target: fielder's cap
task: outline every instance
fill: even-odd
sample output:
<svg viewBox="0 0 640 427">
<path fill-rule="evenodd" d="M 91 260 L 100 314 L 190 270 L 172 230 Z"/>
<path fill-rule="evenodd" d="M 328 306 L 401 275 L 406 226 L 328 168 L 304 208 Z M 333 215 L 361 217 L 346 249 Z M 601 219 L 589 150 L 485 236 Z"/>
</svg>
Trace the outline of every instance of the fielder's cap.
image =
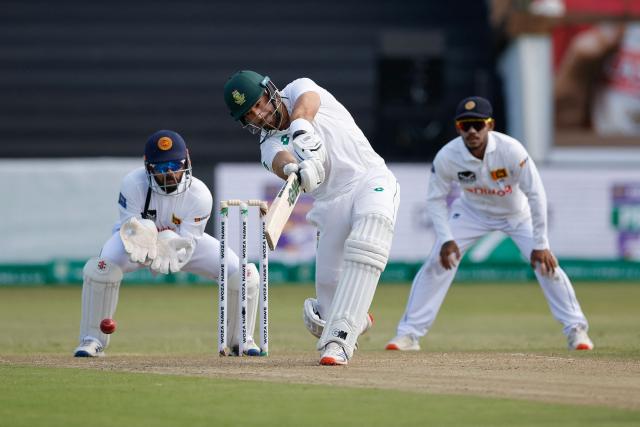
<svg viewBox="0 0 640 427">
<path fill-rule="evenodd" d="M 491 104 L 487 99 L 477 96 L 472 96 L 464 99 L 459 103 L 456 109 L 455 120 L 458 120 L 464 118 L 479 118 L 484 119 L 492 117 L 493 111 Z"/>
<path fill-rule="evenodd" d="M 176 132 L 169 130 L 160 130 L 151 135 L 146 142 L 144 154 L 146 163 L 160 163 L 173 160 L 181 160 L 187 158 L 187 150 L 186 145 L 182 137 Z"/>
</svg>

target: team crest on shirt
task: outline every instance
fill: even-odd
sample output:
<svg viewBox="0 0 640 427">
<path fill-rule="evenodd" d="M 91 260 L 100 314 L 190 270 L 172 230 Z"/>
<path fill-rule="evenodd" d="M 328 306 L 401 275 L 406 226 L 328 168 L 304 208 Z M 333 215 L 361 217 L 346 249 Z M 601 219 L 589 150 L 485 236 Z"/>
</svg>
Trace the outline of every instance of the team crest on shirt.
<svg viewBox="0 0 640 427">
<path fill-rule="evenodd" d="M 122 193 L 119 193 L 118 204 L 121 206 L 125 209 L 127 208 L 127 200 Z"/>
<path fill-rule="evenodd" d="M 508 177 L 508 173 L 506 169 L 504 168 L 499 168 L 501 169 L 492 170 L 491 172 L 491 176 L 494 181 L 497 181 L 504 178 Z"/>
<path fill-rule="evenodd" d="M 180 225 L 182 221 L 182 220 L 173 214 L 172 215 L 172 223 L 176 225 Z"/>
<path fill-rule="evenodd" d="M 474 172 L 470 171 L 461 171 L 457 174 L 460 182 L 464 184 L 470 184 L 475 182 L 476 180 L 476 175 Z"/>
</svg>

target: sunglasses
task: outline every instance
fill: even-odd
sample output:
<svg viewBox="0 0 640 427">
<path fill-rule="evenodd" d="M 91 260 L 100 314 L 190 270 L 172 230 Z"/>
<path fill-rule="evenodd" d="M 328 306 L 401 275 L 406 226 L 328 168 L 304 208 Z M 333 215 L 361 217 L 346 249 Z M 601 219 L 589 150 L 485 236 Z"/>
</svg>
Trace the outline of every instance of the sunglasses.
<svg viewBox="0 0 640 427">
<path fill-rule="evenodd" d="M 476 131 L 480 131 L 486 127 L 492 120 L 490 117 L 486 119 L 467 119 L 457 120 L 455 123 L 457 129 L 467 132 L 473 127 Z"/>
<path fill-rule="evenodd" d="M 185 164 L 185 159 L 181 160 L 176 160 L 159 163 L 154 164 L 150 164 L 151 168 L 158 173 L 165 173 L 170 170 L 175 172 L 183 169 Z"/>
</svg>

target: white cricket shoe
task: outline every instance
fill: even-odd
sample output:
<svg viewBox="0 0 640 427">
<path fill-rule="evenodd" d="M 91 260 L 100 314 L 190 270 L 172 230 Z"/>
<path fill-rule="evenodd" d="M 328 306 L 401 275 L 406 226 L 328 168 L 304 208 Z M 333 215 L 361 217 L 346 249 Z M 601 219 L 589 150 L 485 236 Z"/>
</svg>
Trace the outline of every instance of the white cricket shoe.
<svg viewBox="0 0 640 427">
<path fill-rule="evenodd" d="M 385 349 L 388 350 L 411 351 L 420 351 L 420 346 L 418 340 L 415 336 L 409 334 L 407 335 L 399 335 L 395 337 L 386 345 Z"/>
<path fill-rule="evenodd" d="M 343 347 L 339 344 L 335 342 L 329 342 L 325 347 L 320 360 L 320 365 L 330 366 L 339 365 L 347 365 L 348 361 L 348 357 Z"/>
<path fill-rule="evenodd" d="M 588 335 L 585 327 L 581 325 L 578 325 L 572 328 L 567 338 L 568 342 L 568 346 L 569 350 L 591 350 L 595 347 Z"/>
<path fill-rule="evenodd" d="M 79 346 L 75 349 L 74 353 L 74 357 L 105 357 L 104 349 L 103 345 L 97 340 L 90 337 L 84 337 Z"/>
</svg>

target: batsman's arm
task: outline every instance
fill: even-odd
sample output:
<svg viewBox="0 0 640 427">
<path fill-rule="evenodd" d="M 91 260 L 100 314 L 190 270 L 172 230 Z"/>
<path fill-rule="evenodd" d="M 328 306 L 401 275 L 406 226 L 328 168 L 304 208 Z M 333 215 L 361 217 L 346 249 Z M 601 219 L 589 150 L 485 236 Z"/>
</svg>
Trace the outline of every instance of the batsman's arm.
<svg viewBox="0 0 640 427">
<path fill-rule="evenodd" d="M 278 176 L 284 180 L 287 180 L 288 175 L 284 173 L 284 166 L 291 163 L 298 163 L 295 157 L 288 151 L 284 150 L 278 152 L 275 156 L 272 163 L 272 171 Z"/>
<path fill-rule="evenodd" d="M 306 91 L 299 96 L 296 100 L 294 106 L 291 116 L 291 121 L 298 119 L 304 119 L 310 122 L 314 120 L 315 116 L 319 110 L 321 103 L 320 95 L 314 91 Z"/>
</svg>

